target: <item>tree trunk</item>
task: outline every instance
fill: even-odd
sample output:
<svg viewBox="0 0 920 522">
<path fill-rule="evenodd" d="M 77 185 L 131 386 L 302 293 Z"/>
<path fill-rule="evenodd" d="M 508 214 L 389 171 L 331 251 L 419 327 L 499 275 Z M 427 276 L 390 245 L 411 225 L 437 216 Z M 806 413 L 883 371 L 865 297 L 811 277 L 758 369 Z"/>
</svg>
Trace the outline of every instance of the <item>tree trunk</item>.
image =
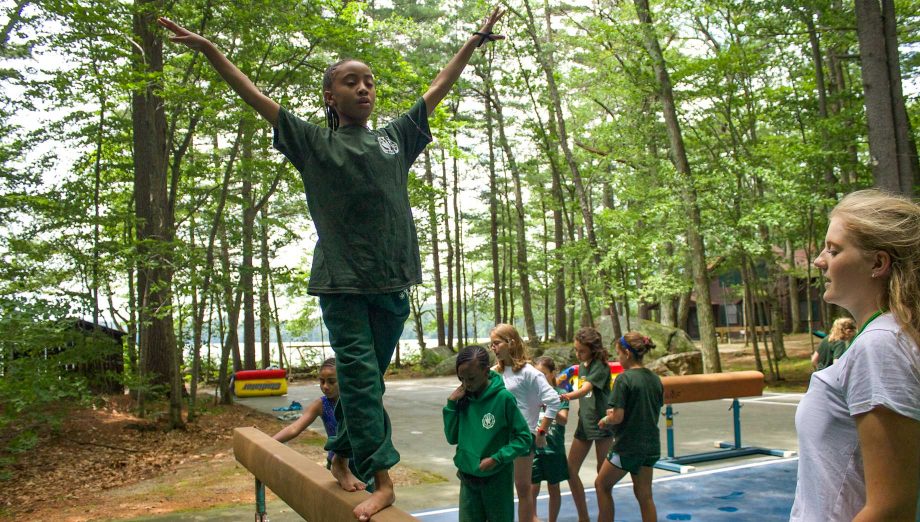
<svg viewBox="0 0 920 522">
<path fill-rule="evenodd" d="M 825 150 L 831 150 L 830 136 L 828 130 L 828 105 L 826 92 L 823 60 L 818 35 L 811 12 L 806 12 L 802 14 L 807 27 L 814 71 L 818 101 L 818 110 L 821 121 L 820 125 L 821 131 L 821 147 Z M 820 168 L 823 172 L 824 180 L 826 184 L 825 195 L 832 196 L 836 191 L 837 180 L 834 174 L 833 165 L 829 159 L 824 159 Z"/>
<path fill-rule="evenodd" d="M 100 190 L 101 180 L 103 139 L 105 118 L 106 100 L 105 96 L 101 95 L 99 101 L 100 105 L 94 164 L 94 181 L 93 204 L 94 212 L 92 254 L 92 279 L 91 288 L 93 299 L 93 325 L 99 324 L 99 275 L 100 253 L 99 249 L 100 235 Z M 96 62 L 94 58 L 92 67 L 96 70 Z"/>
<path fill-rule="evenodd" d="M 499 140 L 505 154 L 512 179 L 514 194 L 514 209 L 513 220 L 515 228 L 516 258 L 516 266 L 520 289 L 525 326 L 530 346 L 535 347 L 541 343 L 537 334 L 532 308 L 531 293 L 529 282 L 530 276 L 526 246 L 527 242 L 526 237 L 524 204 L 520 176 L 515 157 L 505 132 L 505 124 L 502 109 L 502 105 L 497 91 L 488 79 L 484 78 L 487 88 L 491 90 L 491 100 L 493 105 L 499 132 Z"/>
<path fill-rule="evenodd" d="M 604 289 L 605 313 L 610 315 L 615 337 L 620 337 L 622 333 L 616 308 L 610 285 L 610 275 L 602 265 L 599 246 L 596 238 L 593 219 L 593 210 L 591 206 L 588 192 L 585 186 L 578 166 L 568 142 L 567 128 L 562 109 L 561 99 L 555 79 L 554 62 L 551 50 L 544 49 L 537 34 L 536 26 L 529 1 L 525 0 L 524 5 L 527 12 L 526 23 L 536 51 L 537 58 L 543 71 L 547 84 L 548 92 L 555 117 L 554 123 L 564 158 L 571 174 L 586 230 L 587 240 L 590 247 L 593 261 Z M 548 38 L 551 38 L 551 28 L 547 17 Z"/>
<path fill-rule="evenodd" d="M 681 179 L 681 190 L 685 208 L 689 218 L 687 236 L 690 252 L 697 300 L 697 315 L 700 331 L 704 373 L 712 373 L 721 372 L 721 365 L 715 333 L 709 285 L 710 281 L 705 256 L 705 243 L 701 234 L 702 226 L 694 181 L 684 146 L 669 75 L 654 28 L 647 0 L 634 0 L 647 52 L 652 60 L 660 92 L 664 118 L 671 147 L 672 160 Z"/>
<path fill-rule="evenodd" d="M 742 253 L 741 260 L 741 271 L 743 287 L 743 293 L 744 305 L 743 310 L 746 326 L 746 339 L 752 340 L 753 344 L 753 351 L 755 358 L 755 364 L 756 370 L 762 373 L 764 370 L 756 333 L 756 311 L 754 305 L 752 276 L 747 261 L 746 255 Z"/>
<path fill-rule="evenodd" d="M 197 390 L 201 366 L 201 339 L 203 324 L 197 319 L 198 301 L 198 270 L 195 262 L 190 263 L 191 298 L 192 344 L 193 358 L 191 375 L 189 405 L 187 420 L 191 422 L 196 418 Z M 195 218 L 195 214 L 189 214 L 189 245 L 191 251 L 196 258 L 197 245 L 196 238 L 197 234 Z"/>
<path fill-rule="evenodd" d="M 844 131 L 844 136 L 851 136 L 855 135 L 853 118 L 848 115 L 856 111 L 848 110 L 848 99 L 843 94 L 847 88 L 846 73 L 841 56 L 847 54 L 847 50 L 841 43 L 832 41 L 827 50 L 827 62 L 829 71 L 828 78 L 828 90 L 834 102 L 829 107 L 835 116 L 845 112 L 842 123 Z M 842 158 L 840 181 L 847 185 L 855 184 L 857 179 L 857 170 L 859 163 L 856 139 L 840 139 L 836 141 L 841 149 Z M 842 10 L 842 2 L 838 0 L 833 0 L 830 11 L 838 12 Z"/>
<path fill-rule="evenodd" d="M 753 308 L 754 316 L 754 324 L 751 329 L 752 337 L 756 343 L 758 337 L 756 327 L 761 326 L 761 322 L 766 323 L 762 326 L 769 326 L 772 318 L 772 307 L 770 303 L 770 292 L 766 291 L 762 288 L 752 259 L 748 258 L 748 267 L 750 279 L 752 286 L 751 290 L 754 297 L 754 304 Z M 766 340 L 770 337 L 765 335 L 763 340 L 764 348 L 764 354 L 767 360 L 767 364 L 770 371 L 771 380 L 775 381 L 779 380 L 778 363 L 775 356 L 771 357 L 769 342 Z M 758 310 L 759 303 L 759 309 L 762 313 L 763 321 L 760 320 L 761 315 Z M 757 298 L 763 296 L 763 301 Z"/>
<path fill-rule="evenodd" d="M 459 203 L 459 170 L 457 157 L 452 157 L 453 189 L 451 192 L 455 226 L 454 227 L 454 250 L 455 254 L 454 259 L 456 292 L 454 301 L 455 307 L 457 348 L 464 346 L 465 331 L 463 318 L 463 257 L 461 239 L 462 220 Z M 456 131 L 454 133 L 454 142 L 458 141 Z"/>
<path fill-rule="evenodd" d="M 241 162 L 242 172 L 242 186 L 241 190 L 242 210 L 241 244 L 242 256 L 240 271 L 240 283 L 243 293 L 243 370 L 256 370 L 255 339 L 255 315 L 253 251 L 254 231 L 256 212 L 253 207 L 252 184 L 253 137 L 254 129 L 251 121 L 247 118 L 246 126 L 243 137 Z"/>
<path fill-rule="evenodd" d="M 787 260 L 790 270 L 787 276 L 790 310 L 790 318 L 791 324 L 790 333 L 795 334 L 801 332 L 801 316 L 799 308 L 799 293 L 797 273 L 797 267 L 795 263 L 795 251 L 791 239 L 786 238 L 786 248 Z"/>
<path fill-rule="evenodd" d="M 435 300 L 435 310 L 438 346 L 445 346 L 445 332 L 443 302 L 443 294 L 439 247 L 440 243 L 438 219 L 436 208 L 437 204 L 435 193 L 435 187 L 429 149 L 424 149 L 425 179 L 432 191 L 431 196 L 428 201 L 428 214 L 430 230 Z M 446 160 L 444 156 L 444 150 L 442 147 L 442 163 Z"/>
<path fill-rule="evenodd" d="M 553 240 L 554 244 L 553 257 L 553 277 L 552 286 L 554 290 L 554 299 L 553 308 L 554 312 L 553 325 L 554 338 L 556 342 L 564 342 L 568 339 L 567 330 L 566 292 L 565 277 L 566 265 L 562 249 L 565 240 L 564 219 L 564 197 L 562 189 L 561 173 L 557 162 L 558 152 L 557 148 L 558 140 L 554 139 L 555 133 L 553 126 L 544 124 L 540 114 L 540 110 L 528 72 L 522 66 L 522 72 L 525 83 L 538 124 L 537 131 L 540 140 L 539 144 L 546 155 L 551 173 L 551 193 L 554 203 L 552 208 L 553 216 Z M 553 137 L 547 134 L 547 126 Z M 547 338 L 549 333 L 547 329 Z"/>
<path fill-rule="evenodd" d="M 269 234 L 268 227 L 267 204 L 260 209 L 261 216 L 260 237 L 261 268 L 260 273 L 259 308 L 259 319 L 260 341 L 262 357 L 262 368 L 266 368 L 272 365 L 270 344 L 271 310 L 269 298 L 270 253 L 268 239 Z M 283 357 L 279 347 L 279 366 L 283 368 Z"/>
<path fill-rule="evenodd" d="M 236 296 L 234 298 L 230 269 L 229 247 L 225 231 L 221 225 L 221 263 L 224 274 L 223 295 L 227 314 L 226 337 L 223 343 L 219 381 L 221 404 L 232 404 L 228 374 L 228 365 L 230 354 L 234 359 L 233 372 L 242 369 L 242 362 L 239 356 L 238 324 L 243 292 L 242 286 L 238 284 Z"/>
<path fill-rule="evenodd" d="M 693 287 L 691 285 L 678 297 L 677 310 L 677 326 L 686 332 L 689 332 L 689 313 Z"/>
<path fill-rule="evenodd" d="M 279 355 L 284 354 L 284 347 L 282 335 L 278 304 L 277 304 L 275 288 L 273 282 L 273 277 L 270 269 L 267 274 L 271 296 L 272 298 L 274 322 L 277 347 L 278 347 Z M 292 370 L 289 359 L 287 367 Z M 283 360 L 283 356 L 278 358 Z"/>
<path fill-rule="evenodd" d="M 871 163 L 876 186 L 895 193 L 912 195 L 914 181 L 918 176 L 916 145 L 911 135 L 903 97 L 895 24 L 895 17 L 893 0 L 873 0 L 856 0 L 855 7 L 865 105 Z"/>
<path fill-rule="evenodd" d="M 492 108 L 491 102 L 486 97 L 485 102 L 487 140 L 489 155 L 489 200 L 490 222 L 490 248 L 492 272 L 493 294 L 493 325 L 502 323 L 501 293 L 499 284 L 500 278 L 499 269 L 498 234 L 498 215 L 497 184 L 495 168 L 494 139 Z"/>
<path fill-rule="evenodd" d="M 442 184 L 444 191 L 444 195 L 442 201 L 444 217 L 444 237 L 446 245 L 446 263 L 448 295 L 447 295 L 446 346 L 453 348 L 454 328 L 454 324 L 453 320 L 454 314 L 453 278 L 454 252 L 451 235 L 450 220 L 450 216 L 448 208 L 448 197 L 447 195 L 450 191 L 447 179 L 447 168 L 446 163 L 442 163 Z"/>
<path fill-rule="evenodd" d="M 421 308 L 418 297 L 418 287 L 416 286 L 411 289 L 409 293 L 410 301 L 410 308 L 413 320 L 414 327 L 421 354 L 424 353 L 426 349 L 426 345 L 424 337 L 424 332 Z"/>
<path fill-rule="evenodd" d="M 127 277 L 128 287 L 128 300 L 127 343 L 129 370 L 132 375 L 136 375 L 139 367 L 138 360 L 137 340 L 138 336 L 138 307 L 139 309 L 138 297 L 135 286 L 135 268 L 137 260 L 136 257 L 130 259 L 128 263 Z M 130 222 L 126 222 L 124 235 L 126 245 L 135 245 L 135 228 Z"/>
<path fill-rule="evenodd" d="M 659 322 L 663 325 L 673 327 L 678 327 L 676 308 L 676 299 L 670 295 L 661 295 L 659 303 Z"/>
<path fill-rule="evenodd" d="M 172 225 L 174 221 L 169 202 L 167 175 L 166 122 L 158 79 L 163 70 L 162 42 L 155 28 L 155 15 L 162 10 L 162 1 L 135 0 L 133 22 L 134 34 L 140 48 L 134 47 L 135 70 L 144 81 L 132 92 L 132 116 L 135 182 L 135 208 L 141 232 L 138 236 L 140 256 L 144 266 L 139 272 L 139 286 L 142 290 L 140 313 L 141 323 L 147 325 L 140 334 L 144 357 L 141 362 L 152 384 L 170 384 L 170 424 L 174 429 L 184 426 L 181 414 L 181 388 L 172 312 L 172 287 L 173 265 L 171 257 Z"/>
<path fill-rule="evenodd" d="M 569 269 L 570 279 L 568 287 L 569 293 L 566 303 L 567 305 L 567 320 L 566 331 L 568 336 L 564 341 L 571 342 L 574 338 L 574 334 L 576 330 L 575 325 L 575 320 L 576 314 L 575 307 L 576 299 L 575 294 L 578 290 L 576 279 L 575 261 L 571 261 L 571 266 Z"/>
</svg>

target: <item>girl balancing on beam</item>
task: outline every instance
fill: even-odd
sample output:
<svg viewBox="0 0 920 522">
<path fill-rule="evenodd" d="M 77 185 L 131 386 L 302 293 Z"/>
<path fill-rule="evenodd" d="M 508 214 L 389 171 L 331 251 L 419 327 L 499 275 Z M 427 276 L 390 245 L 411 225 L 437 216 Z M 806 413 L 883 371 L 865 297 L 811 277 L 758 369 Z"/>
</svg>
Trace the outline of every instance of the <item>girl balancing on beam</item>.
<svg viewBox="0 0 920 522">
<path fill-rule="evenodd" d="M 396 500 L 389 469 L 400 460 L 391 440 L 391 423 L 382 403 L 383 379 L 409 313 L 408 288 L 421 282 L 419 247 L 407 190 L 409 168 L 431 139 L 427 119 L 459 77 L 477 47 L 504 37 L 491 31 L 504 12 L 496 7 L 433 81 L 428 89 L 405 114 L 378 130 L 366 127 L 376 101 L 375 78 L 369 65 L 357 59 L 345 59 L 328 66 L 323 77 L 323 97 L 328 127 L 324 128 L 300 119 L 261 92 L 212 42 L 162 17 L 157 22 L 173 33 L 169 40 L 203 53 L 217 72 L 246 103 L 255 109 L 274 128 L 274 145 L 302 175 L 307 203 L 319 237 L 314 252 L 308 292 L 317 296 L 335 354 L 340 396 L 335 408 L 337 434 L 329 439 L 325 448 L 334 453 L 330 471 L 345 491 L 363 490 L 367 481 L 374 479 L 374 492 L 354 509 L 356 519 L 366 521 Z M 350 458 L 356 472 L 349 471 Z"/>
</svg>

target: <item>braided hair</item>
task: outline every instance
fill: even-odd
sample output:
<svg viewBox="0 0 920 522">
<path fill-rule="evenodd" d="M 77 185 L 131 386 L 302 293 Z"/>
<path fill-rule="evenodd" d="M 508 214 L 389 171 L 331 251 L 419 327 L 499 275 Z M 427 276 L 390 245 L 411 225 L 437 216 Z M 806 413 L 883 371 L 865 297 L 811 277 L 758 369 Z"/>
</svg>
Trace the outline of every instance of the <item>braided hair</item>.
<svg viewBox="0 0 920 522">
<path fill-rule="evenodd" d="M 455 372 L 459 374 L 459 369 L 461 365 L 470 362 L 475 362 L 480 370 L 488 371 L 490 365 L 489 352 L 482 345 L 470 345 L 461 349 L 456 359 Z M 470 400 L 469 394 L 464 394 L 464 396 L 457 401 L 457 411 L 463 411 L 468 407 Z"/>
<path fill-rule="evenodd" d="M 459 371 L 460 366 L 465 363 L 472 361 L 475 361 L 481 369 L 488 369 L 490 365 L 489 352 L 482 345 L 470 345 L 461 349 L 457 357 L 456 362 L 455 371 Z"/>
</svg>

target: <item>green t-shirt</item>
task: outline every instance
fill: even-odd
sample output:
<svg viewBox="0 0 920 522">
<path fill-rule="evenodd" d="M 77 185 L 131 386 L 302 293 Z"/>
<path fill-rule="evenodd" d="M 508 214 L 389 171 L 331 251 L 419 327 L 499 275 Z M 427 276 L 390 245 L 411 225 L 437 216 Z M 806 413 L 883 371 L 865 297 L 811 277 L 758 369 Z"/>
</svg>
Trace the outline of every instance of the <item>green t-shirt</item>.
<svg viewBox="0 0 920 522">
<path fill-rule="evenodd" d="M 425 102 L 421 97 L 410 110 L 380 129 L 372 130 L 358 126 L 341 127 L 336 131 L 305 122 L 281 107 L 277 126 L 274 130 L 274 147 L 287 157 L 302 176 L 309 210 L 316 227 L 318 239 L 315 248 L 308 291 L 312 295 L 328 293 L 385 293 L 399 291 L 421 282 L 421 267 L 417 235 L 408 195 L 408 173 L 413 162 L 431 140 Z"/>
<path fill-rule="evenodd" d="M 566 426 L 553 421 L 547 431 L 546 447 L 542 448 L 536 448 L 535 452 L 538 454 L 559 454 L 566 455 L 565 444 L 565 434 Z M 560 405 L 558 411 L 569 410 L 569 401 L 560 398 Z M 564 389 L 556 387 L 555 390 L 558 394 L 567 393 Z M 544 415 L 542 411 L 539 418 L 541 422 Z M 545 404 L 543 410 L 545 413 Z M 538 425 L 541 423 L 538 420 Z"/>
<path fill-rule="evenodd" d="M 593 360 L 587 367 L 583 362 L 579 366 L 579 377 L 591 383 L 593 387 L 592 391 L 579 399 L 579 419 L 582 429 L 589 440 L 599 437 L 610 437 L 610 430 L 601 430 L 597 424 L 601 417 L 605 416 L 610 393 L 610 383 L 611 375 L 609 366 L 605 361 Z"/>
<path fill-rule="evenodd" d="M 653 372 L 645 368 L 632 368 L 619 375 L 614 383 L 614 388 L 608 407 L 624 410 L 624 417 L 621 423 L 613 426 L 615 439 L 611 451 L 622 454 L 647 456 L 651 457 L 660 456 L 660 437 L 658 425 L 661 409 L 663 405 L 663 388 L 660 378 Z"/>
<path fill-rule="evenodd" d="M 818 347 L 819 358 L 816 366 L 816 370 L 821 370 L 832 365 L 835 359 L 839 359 L 847 349 L 847 342 L 842 340 L 830 341 L 825 338 Z"/>
<path fill-rule="evenodd" d="M 847 341 L 842 340 L 838 340 L 833 342 L 833 348 L 831 362 L 832 364 L 834 360 L 840 359 L 847 350 L 849 346 Z"/>
</svg>

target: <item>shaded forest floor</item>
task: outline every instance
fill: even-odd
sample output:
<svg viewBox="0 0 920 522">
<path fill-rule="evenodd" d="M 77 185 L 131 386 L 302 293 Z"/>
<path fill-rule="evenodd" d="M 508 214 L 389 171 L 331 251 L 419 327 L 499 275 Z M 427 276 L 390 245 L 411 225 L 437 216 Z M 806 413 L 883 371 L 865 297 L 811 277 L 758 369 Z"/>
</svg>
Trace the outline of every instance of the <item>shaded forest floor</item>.
<svg viewBox="0 0 920 522">
<path fill-rule="evenodd" d="M 204 406 L 198 420 L 183 430 L 165 431 L 165 414 L 157 420 L 136 418 L 131 412 L 128 396 L 109 397 L 100 400 L 96 407 L 72 411 L 57 430 L 47 430 L 35 448 L 16 456 L 16 462 L 7 468 L 13 477 L 0 482 L 0 519 L 54 520 L 71 522 L 121 519 L 234 505 L 254 505 L 253 476 L 235 461 L 232 451 L 232 429 L 251 425 L 271 435 L 283 426 L 281 421 L 243 406 L 213 406 L 210 398 L 202 395 L 199 400 Z M 324 435 L 308 430 L 290 443 L 298 452 L 325 466 Z M 433 479 L 428 474 L 399 465 L 391 471 L 397 485 L 410 485 Z M 276 498 L 268 491 L 268 500 Z"/>
</svg>

